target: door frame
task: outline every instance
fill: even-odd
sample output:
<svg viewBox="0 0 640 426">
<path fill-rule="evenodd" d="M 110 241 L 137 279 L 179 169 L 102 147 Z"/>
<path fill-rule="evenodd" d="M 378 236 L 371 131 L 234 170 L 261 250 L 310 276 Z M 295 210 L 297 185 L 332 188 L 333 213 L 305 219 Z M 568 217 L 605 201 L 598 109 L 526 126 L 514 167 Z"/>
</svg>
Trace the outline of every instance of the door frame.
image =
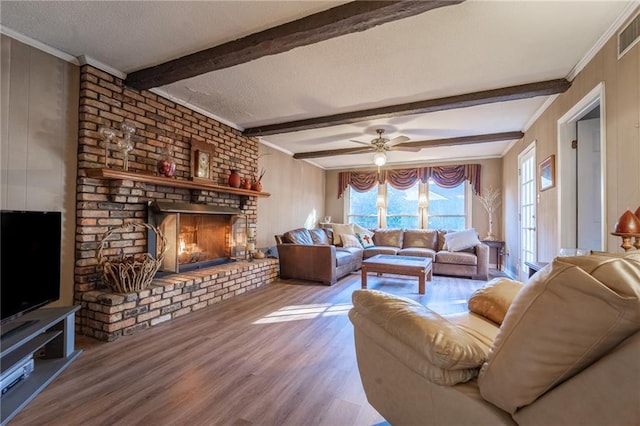
<svg viewBox="0 0 640 426">
<path fill-rule="evenodd" d="M 585 96 L 557 120 L 557 147 L 558 163 L 556 168 L 558 217 L 557 242 L 556 252 L 560 251 L 560 247 L 570 247 L 569 239 L 575 235 L 575 196 L 575 167 L 571 159 L 572 153 L 571 142 L 577 138 L 576 122 L 599 104 L 600 108 L 600 127 L 601 177 L 600 181 L 601 199 L 601 231 L 602 251 L 608 251 L 607 224 L 606 208 L 607 204 L 606 193 L 606 153 L 605 86 L 604 82 L 600 82 Z"/>
</svg>

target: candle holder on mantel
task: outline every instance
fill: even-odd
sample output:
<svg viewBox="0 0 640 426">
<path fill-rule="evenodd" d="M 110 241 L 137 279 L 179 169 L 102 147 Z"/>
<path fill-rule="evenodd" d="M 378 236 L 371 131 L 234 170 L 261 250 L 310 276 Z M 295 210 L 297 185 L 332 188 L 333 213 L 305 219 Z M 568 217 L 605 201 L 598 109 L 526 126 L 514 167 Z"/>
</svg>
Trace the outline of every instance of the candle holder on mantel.
<svg viewBox="0 0 640 426">
<path fill-rule="evenodd" d="M 622 239 L 622 243 L 620 247 L 626 252 L 634 249 L 640 249 L 640 219 L 637 215 L 640 211 L 640 206 L 635 214 L 630 210 L 626 210 L 620 217 L 614 228 L 614 230 L 611 234 L 615 236 L 620 236 Z M 631 241 L 632 237 L 635 240 L 633 245 Z"/>
<path fill-rule="evenodd" d="M 124 120 L 120 126 L 122 137 L 113 129 L 108 127 L 103 126 L 99 128 L 99 134 L 105 142 L 105 167 L 108 167 L 108 157 L 111 143 L 115 143 L 121 153 L 123 161 L 123 170 L 128 171 L 128 158 L 129 152 L 133 150 L 134 144 L 132 138 L 136 131 L 136 126 L 131 120 Z"/>
</svg>

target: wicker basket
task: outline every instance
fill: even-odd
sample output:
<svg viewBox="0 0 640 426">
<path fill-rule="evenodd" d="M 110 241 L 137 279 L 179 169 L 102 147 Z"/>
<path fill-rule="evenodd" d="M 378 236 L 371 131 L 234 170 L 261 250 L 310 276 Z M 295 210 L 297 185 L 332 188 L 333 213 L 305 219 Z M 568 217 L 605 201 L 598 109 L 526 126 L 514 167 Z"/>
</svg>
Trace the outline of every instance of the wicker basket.
<svg viewBox="0 0 640 426">
<path fill-rule="evenodd" d="M 163 234 L 155 227 L 146 223 L 128 223 L 120 227 L 111 229 L 103 235 L 98 255 L 99 265 L 102 270 L 104 281 L 114 292 L 123 293 L 129 293 L 141 290 L 149 286 L 153 278 L 163 261 L 167 248 L 167 241 Z M 118 232 L 131 232 L 135 230 L 144 228 L 155 232 L 158 238 L 161 242 L 160 252 L 155 259 L 148 253 L 134 255 L 108 259 L 104 254 L 106 243 L 113 233 Z"/>
</svg>

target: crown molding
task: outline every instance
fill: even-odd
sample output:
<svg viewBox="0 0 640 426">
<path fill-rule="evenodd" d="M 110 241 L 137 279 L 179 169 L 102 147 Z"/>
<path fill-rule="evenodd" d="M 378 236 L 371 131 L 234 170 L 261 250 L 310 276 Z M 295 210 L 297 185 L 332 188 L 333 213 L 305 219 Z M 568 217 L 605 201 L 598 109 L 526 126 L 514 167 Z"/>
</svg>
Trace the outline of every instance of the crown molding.
<svg viewBox="0 0 640 426">
<path fill-rule="evenodd" d="M 5 35 L 20 42 L 52 55 L 58 58 L 75 65 L 79 65 L 78 59 L 74 56 L 50 46 L 46 44 L 10 29 L 0 24 L 0 33 Z"/>
<path fill-rule="evenodd" d="M 89 65 L 109 74 L 114 76 L 123 80 L 126 78 L 127 74 L 113 67 L 106 64 L 86 55 L 81 55 L 77 57 L 79 65 Z"/>
<path fill-rule="evenodd" d="M 624 10 L 610 26 L 605 33 L 603 33 L 596 43 L 576 65 L 571 69 L 566 78 L 569 81 L 573 81 L 576 77 L 604 46 L 612 36 L 614 36 L 634 13 L 640 4 L 637 0 L 628 3 Z"/>
</svg>

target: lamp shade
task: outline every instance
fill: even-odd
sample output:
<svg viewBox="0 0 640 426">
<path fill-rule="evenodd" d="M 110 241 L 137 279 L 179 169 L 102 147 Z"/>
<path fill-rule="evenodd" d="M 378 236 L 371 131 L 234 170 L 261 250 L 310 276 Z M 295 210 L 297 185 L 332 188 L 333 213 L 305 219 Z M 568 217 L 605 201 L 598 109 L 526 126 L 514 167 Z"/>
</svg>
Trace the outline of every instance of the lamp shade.
<svg viewBox="0 0 640 426">
<path fill-rule="evenodd" d="M 382 166 L 386 163 L 387 157 L 386 159 L 386 154 L 383 152 L 376 152 L 373 157 L 373 161 L 376 166 Z"/>
<path fill-rule="evenodd" d="M 640 206 L 636 209 L 635 214 L 635 215 L 639 220 L 640 218 Z"/>
<path fill-rule="evenodd" d="M 628 209 L 622 214 L 615 225 L 614 232 L 621 234 L 640 234 L 640 219 L 633 213 Z"/>
</svg>

